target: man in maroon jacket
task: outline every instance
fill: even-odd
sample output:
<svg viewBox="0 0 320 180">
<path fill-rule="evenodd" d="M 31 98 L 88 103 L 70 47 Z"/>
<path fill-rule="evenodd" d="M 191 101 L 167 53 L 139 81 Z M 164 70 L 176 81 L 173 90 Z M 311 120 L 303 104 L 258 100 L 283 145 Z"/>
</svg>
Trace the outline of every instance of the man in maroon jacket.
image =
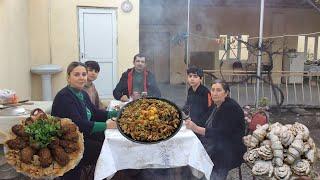
<svg viewBox="0 0 320 180">
<path fill-rule="evenodd" d="M 151 72 L 146 69 L 146 58 L 147 57 L 142 54 L 137 54 L 136 56 L 135 54 L 133 61 L 134 67 L 129 69 L 125 72 L 122 75 L 119 82 L 116 87 L 113 91 L 113 95 L 115 99 L 120 100 L 124 102 L 128 101 L 130 97 L 134 94 L 140 94 L 143 92 L 147 92 L 147 96 L 158 97 L 162 96 L 158 87 L 154 76 Z"/>
</svg>

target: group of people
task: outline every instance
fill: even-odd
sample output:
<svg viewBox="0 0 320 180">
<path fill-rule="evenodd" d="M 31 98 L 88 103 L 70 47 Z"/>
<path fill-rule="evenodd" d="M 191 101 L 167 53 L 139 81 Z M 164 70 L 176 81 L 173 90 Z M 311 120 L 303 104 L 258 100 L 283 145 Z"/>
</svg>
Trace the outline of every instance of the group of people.
<svg viewBox="0 0 320 180">
<path fill-rule="evenodd" d="M 214 81 L 209 91 L 201 82 L 203 78 L 203 70 L 196 67 L 191 67 L 187 69 L 187 81 L 190 87 L 188 90 L 187 100 L 183 109 L 191 116 L 185 122 L 186 127 L 196 133 L 200 140 L 203 144 L 214 164 L 211 179 L 225 179 L 229 170 L 241 165 L 245 147 L 242 142 L 242 138 L 245 134 L 245 127 L 244 114 L 241 108 L 237 102 L 229 97 L 230 89 L 226 82 L 219 80 Z M 106 111 L 106 107 L 101 102 L 93 81 L 96 80 L 100 70 L 99 64 L 94 61 L 89 61 L 82 63 L 77 61 L 70 63 L 67 69 L 67 86 L 58 92 L 54 99 L 52 107 L 52 115 L 63 118 L 70 118 L 73 122 L 77 124 L 84 137 L 84 143 L 85 151 L 82 159 L 76 168 L 66 173 L 62 179 L 80 179 L 82 168 L 88 165 L 95 166 L 104 140 L 104 130 L 111 128 L 116 128 L 116 123 L 109 118 L 117 116 L 117 112 L 111 111 Z M 129 69 L 123 73 L 118 83 L 113 91 L 114 98 L 121 101 L 128 101 L 138 95 L 145 94 L 152 97 L 160 97 L 161 93 L 155 79 L 154 75 L 146 69 L 146 57 L 142 54 L 136 54 L 133 59 L 133 63 L 134 67 Z"/>
</svg>

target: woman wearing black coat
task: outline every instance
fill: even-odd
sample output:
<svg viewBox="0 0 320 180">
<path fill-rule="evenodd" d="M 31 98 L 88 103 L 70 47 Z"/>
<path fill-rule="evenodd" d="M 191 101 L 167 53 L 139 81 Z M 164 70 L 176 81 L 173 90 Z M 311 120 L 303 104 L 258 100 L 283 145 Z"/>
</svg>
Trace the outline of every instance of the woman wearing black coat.
<svg viewBox="0 0 320 180">
<path fill-rule="evenodd" d="M 108 128 L 115 128 L 117 124 L 113 121 L 106 121 L 111 113 L 99 109 L 93 105 L 87 93 L 83 89 L 87 81 L 87 70 L 85 64 L 78 62 L 72 62 L 67 69 L 67 77 L 68 85 L 58 92 L 53 101 L 52 110 L 51 114 L 58 117 L 63 118 L 68 118 L 72 120 L 79 128 L 80 132 L 82 132 L 84 136 L 84 152 L 83 157 L 79 164 L 72 170 L 68 172 L 63 176 L 63 180 L 70 179 L 80 179 L 81 173 L 82 168 L 88 165 L 95 166 L 97 160 L 99 156 L 100 152 L 104 139 L 104 130 Z"/>
<path fill-rule="evenodd" d="M 195 124 L 190 120 L 186 120 L 186 127 L 190 129 L 196 133 L 205 136 L 205 147 L 214 164 L 214 167 L 210 179 L 218 180 L 222 179 L 226 179 L 229 170 L 234 168 L 240 166 L 243 161 L 243 155 L 246 150 L 241 138 L 245 135 L 245 127 L 244 114 L 242 109 L 238 103 L 234 100 L 229 97 L 230 90 L 228 85 L 224 81 L 220 80 L 216 80 L 212 85 L 211 92 L 212 99 L 214 104 L 211 108 L 211 112 L 207 116 L 206 127 L 200 127 Z"/>
</svg>

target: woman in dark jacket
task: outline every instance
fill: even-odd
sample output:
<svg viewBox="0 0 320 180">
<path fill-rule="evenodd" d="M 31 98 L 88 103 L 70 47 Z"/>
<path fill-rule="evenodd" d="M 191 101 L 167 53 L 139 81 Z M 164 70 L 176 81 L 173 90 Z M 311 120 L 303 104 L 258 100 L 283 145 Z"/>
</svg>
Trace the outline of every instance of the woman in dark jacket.
<svg viewBox="0 0 320 180">
<path fill-rule="evenodd" d="M 242 109 L 237 102 L 229 97 L 230 90 L 228 85 L 224 81 L 220 80 L 216 80 L 212 85 L 211 92 L 212 99 L 214 103 L 211 112 L 207 116 L 206 127 L 200 127 L 195 124 L 190 120 L 186 120 L 186 127 L 199 134 L 205 136 L 205 147 L 214 164 L 214 167 L 210 179 L 226 179 L 229 170 L 234 168 L 240 166 L 243 161 L 243 155 L 246 150 L 241 138 L 245 135 L 245 127 L 244 114 Z"/>
<path fill-rule="evenodd" d="M 86 67 L 83 63 L 79 62 L 72 62 L 67 69 L 67 77 L 68 85 L 64 88 L 58 92 L 53 101 L 52 110 L 51 114 L 58 117 L 65 118 L 69 118 L 77 125 L 84 136 L 84 154 L 82 159 L 76 168 L 66 173 L 63 177 L 63 179 L 80 179 L 81 172 L 81 168 L 87 165 L 95 165 L 100 153 L 104 138 L 104 133 L 103 133 L 106 128 L 115 128 L 117 124 L 113 121 L 106 121 L 111 113 L 104 111 L 100 110 L 93 105 L 87 93 L 83 89 L 86 83 L 87 79 L 87 71 Z"/>
</svg>

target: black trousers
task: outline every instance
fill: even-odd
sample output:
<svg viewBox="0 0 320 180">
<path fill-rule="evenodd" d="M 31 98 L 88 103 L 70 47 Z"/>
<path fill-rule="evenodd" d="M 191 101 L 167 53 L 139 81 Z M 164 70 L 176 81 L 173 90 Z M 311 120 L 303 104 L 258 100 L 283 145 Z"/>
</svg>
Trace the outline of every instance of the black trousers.
<svg viewBox="0 0 320 180">
<path fill-rule="evenodd" d="M 71 180 L 80 179 L 83 168 L 90 165 L 91 166 L 95 167 L 97 161 L 100 154 L 101 149 L 103 144 L 104 138 L 104 134 L 103 132 L 99 133 L 101 132 L 97 133 L 95 133 L 89 136 L 84 138 L 84 152 L 83 157 L 77 166 L 73 169 L 64 174 L 62 177 L 63 180 Z"/>
<path fill-rule="evenodd" d="M 225 180 L 227 178 L 228 172 L 230 170 L 224 169 L 213 169 L 210 177 L 210 180 Z"/>
</svg>

